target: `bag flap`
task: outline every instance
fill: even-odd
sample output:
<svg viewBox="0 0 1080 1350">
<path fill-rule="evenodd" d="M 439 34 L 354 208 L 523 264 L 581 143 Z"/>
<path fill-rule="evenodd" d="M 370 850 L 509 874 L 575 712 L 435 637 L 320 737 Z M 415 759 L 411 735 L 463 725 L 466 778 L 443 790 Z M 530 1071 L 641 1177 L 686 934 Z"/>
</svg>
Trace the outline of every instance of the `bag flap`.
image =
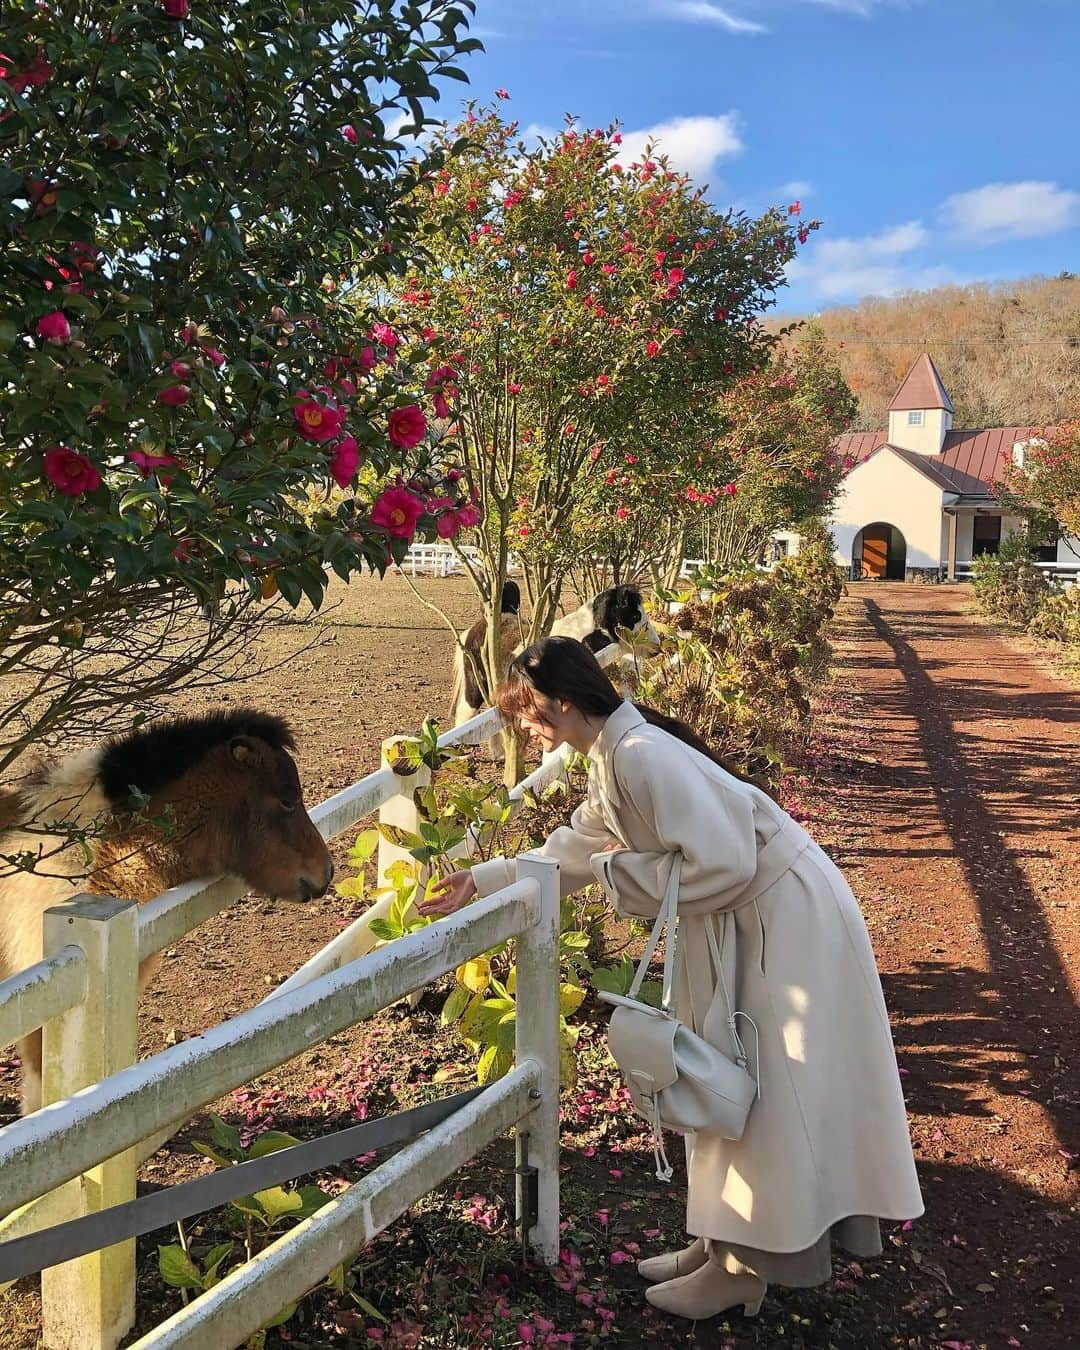
<svg viewBox="0 0 1080 1350">
<path fill-rule="evenodd" d="M 675 1036 L 680 1024 L 673 1018 L 639 1006 L 635 1008 L 617 1006 L 610 1020 L 608 1039 L 609 1050 L 629 1084 L 650 1095 L 670 1087 L 678 1078 L 674 1047 Z"/>
</svg>

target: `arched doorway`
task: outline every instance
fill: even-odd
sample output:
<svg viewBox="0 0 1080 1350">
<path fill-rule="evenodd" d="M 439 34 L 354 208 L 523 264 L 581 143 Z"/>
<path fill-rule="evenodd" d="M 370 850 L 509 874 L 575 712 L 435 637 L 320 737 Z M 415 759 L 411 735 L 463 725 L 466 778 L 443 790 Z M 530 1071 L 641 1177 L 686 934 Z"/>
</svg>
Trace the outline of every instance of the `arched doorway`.
<svg viewBox="0 0 1080 1350">
<path fill-rule="evenodd" d="M 901 531 L 894 526 L 884 522 L 876 522 L 867 525 L 860 530 L 853 543 L 852 556 L 852 576 L 857 579 L 875 579 L 904 580 L 906 573 L 906 541 Z"/>
</svg>

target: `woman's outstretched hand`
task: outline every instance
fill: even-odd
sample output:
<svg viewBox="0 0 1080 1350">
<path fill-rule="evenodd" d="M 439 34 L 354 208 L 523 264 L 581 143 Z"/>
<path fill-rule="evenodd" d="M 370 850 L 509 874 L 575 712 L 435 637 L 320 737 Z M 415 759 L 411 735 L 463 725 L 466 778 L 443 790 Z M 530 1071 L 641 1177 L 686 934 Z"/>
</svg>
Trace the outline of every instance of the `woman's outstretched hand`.
<svg viewBox="0 0 1080 1350">
<path fill-rule="evenodd" d="M 440 882 L 431 885 L 426 899 L 417 906 L 419 913 L 427 917 L 447 916 L 454 913 L 471 900 L 478 892 L 470 870 L 458 870 Z"/>
</svg>

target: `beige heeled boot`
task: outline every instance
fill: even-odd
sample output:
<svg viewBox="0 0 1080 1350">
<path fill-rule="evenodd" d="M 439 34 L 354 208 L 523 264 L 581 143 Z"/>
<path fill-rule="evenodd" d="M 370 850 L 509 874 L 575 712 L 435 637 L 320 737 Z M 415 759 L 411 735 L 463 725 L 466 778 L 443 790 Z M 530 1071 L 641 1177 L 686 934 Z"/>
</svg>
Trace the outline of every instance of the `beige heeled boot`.
<svg viewBox="0 0 1080 1350">
<path fill-rule="evenodd" d="M 766 1281 L 744 1267 L 742 1273 L 729 1273 L 707 1250 L 707 1259 L 693 1272 L 653 1286 L 645 1291 L 649 1303 L 665 1312 L 692 1320 L 701 1320 L 715 1317 L 741 1303 L 745 1317 L 755 1316 L 759 1310 L 767 1289 Z"/>
<path fill-rule="evenodd" d="M 637 1266 L 638 1274 L 651 1283 L 667 1282 L 695 1271 L 705 1264 L 708 1258 L 704 1239 L 698 1238 L 689 1246 L 679 1251 L 656 1256 L 640 1261 Z"/>
</svg>

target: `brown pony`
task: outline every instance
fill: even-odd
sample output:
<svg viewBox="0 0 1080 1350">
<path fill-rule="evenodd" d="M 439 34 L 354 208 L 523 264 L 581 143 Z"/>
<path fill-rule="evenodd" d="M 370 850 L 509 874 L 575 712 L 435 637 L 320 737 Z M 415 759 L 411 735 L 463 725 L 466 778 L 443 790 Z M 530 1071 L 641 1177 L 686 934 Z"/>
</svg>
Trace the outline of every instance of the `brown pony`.
<svg viewBox="0 0 1080 1350">
<path fill-rule="evenodd" d="M 0 858 L 37 859 L 33 871 L 0 864 L 0 948 L 0 981 L 42 958 L 42 912 L 84 891 L 144 902 L 180 883 L 225 872 L 241 876 L 254 890 L 271 898 L 302 902 L 326 892 L 334 869 L 325 843 L 305 810 L 297 769 L 288 752 L 295 742 L 285 721 L 247 708 L 163 721 L 46 766 L 14 791 L 5 789 L 0 797 Z M 23 1109 L 26 1114 L 40 1105 L 41 1032 L 21 1040 Z M 149 982 L 161 959 L 155 955 L 139 966 L 140 991 Z M 77 836 L 84 831 L 91 859 Z"/>
</svg>

